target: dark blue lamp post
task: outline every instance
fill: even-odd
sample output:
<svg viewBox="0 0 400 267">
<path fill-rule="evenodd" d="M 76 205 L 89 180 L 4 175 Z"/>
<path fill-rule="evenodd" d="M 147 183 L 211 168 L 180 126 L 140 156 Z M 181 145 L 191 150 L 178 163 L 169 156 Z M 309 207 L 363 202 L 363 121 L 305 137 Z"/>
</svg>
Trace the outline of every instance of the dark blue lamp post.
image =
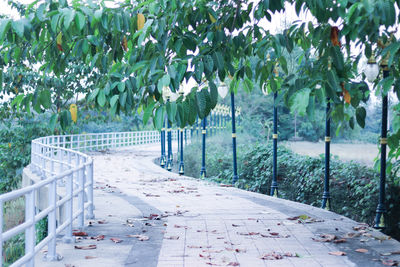
<svg viewBox="0 0 400 267">
<path fill-rule="evenodd" d="M 165 146 L 165 119 L 164 117 L 163 126 L 163 127 L 161 131 L 161 153 L 160 166 L 163 168 L 165 168 L 166 163 Z"/>
<path fill-rule="evenodd" d="M 277 127 L 278 129 L 278 124 L 277 103 L 277 99 L 278 93 L 274 91 L 274 98 L 273 119 L 273 173 L 270 196 L 278 197 L 278 193 L 277 174 L 278 170 L 277 161 L 277 152 L 278 134 Z M 274 69 L 274 73 L 277 78 L 279 76 L 278 63 L 277 63 Z"/>
<path fill-rule="evenodd" d="M 385 227 L 384 217 L 386 212 L 385 195 L 386 173 L 386 160 L 387 138 L 387 127 L 388 105 L 388 99 L 387 95 L 382 95 L 382 112 L 381 133 L 380 144 L 381 148 L 380 163 L 380 173 L 379 196 L 379 202 L 377 207 L 374 227 L 380 229 L 384 229 Z M 376 62 L 374 55 L 372 55 L 364 71 L 367 78 L 370 83 L 374 82 L 377 77 L 379 73 L 379 68 Z M 387 78 L 389 75 L 388 61 L 386 57 L 380 63 L 383 73 L 383 79 Z"/>
<path fill-rule="evenodd" d="M 326 115 L 326 123 L 325 144 L 325 164 L 324 185 L 324 190 L 322 198 L 322 204 L 321 209 L 331 210 L 330 192 L 330 181 L 329 183 L 330 175 L 330 144 L 331 140 L 330 131 L 330 109 L 331 107 L 330 98 L 327 98 Z"/>
<path fill-rule="evenodd" d="M 167 170 L 170 171 L 172 170 L 172 159 L 173 161 L 172 154 L 172 141 L 171 124 L 167 116 L 167 145 L 168 149 L 167 158 Z M 169 101 L 170 103 L 172 93 L 169 88 L 169 87 L 164 86 L 162 92 L 168 104 Z"/>
<path fill-rule="evenodd" d="M 183 151 L 183 134 L 184 128 L 180 128 L 180 158 L 179 171 L 179 175 L 184 175 L 184 168 Z M 184 90 L 182 85 L 179 90 L 179 94 L 183 99 L 184 95 Z M 185 133 L 185 138 L 186 136 L 186 131 Z"/>
</svg>

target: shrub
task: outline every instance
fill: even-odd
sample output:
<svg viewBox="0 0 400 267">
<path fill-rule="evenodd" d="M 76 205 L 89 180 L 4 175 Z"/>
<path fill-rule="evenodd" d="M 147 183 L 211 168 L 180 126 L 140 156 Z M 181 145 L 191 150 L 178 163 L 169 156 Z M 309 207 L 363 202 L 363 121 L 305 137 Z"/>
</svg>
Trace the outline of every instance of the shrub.
<svg viewBox="0 0 400 267">
<path fill-rule="evenodd" d="M 373 224 L 379 195 L 379 174 L 373 169 L 354 162 L 344 163 L 332 156 L 330 164 L 330 185 L 331 203 L 334 211 L 357 221 Z M 280 197 L 291 200 L 308 204 L 319 207 L 321 205 L 324 179 L 324 156 L 316 158 L 296 154 L 284 147 L 278 146 L 278 183 Z M 239 180 L 236 184 L 237 187 L 251 191 L 268 194 L 272 180 L 272 146 L 264 144 L 247 144 L 243 143 L 238 145 L 238 166 Z M 232 156 L 230 140 L 227 136 L 219 136 L 214 138 L 208 139 L 206 160 L 207 178 L 217 182 L 232 183 Z M 400 203 L 400 189 L 398 179 L 394 174 L 398 172 L 400 164 L 396 163 L 391 174 L 387 177 L 386 193 L 387 213 L 385 217 L 387 226 L 387 233 L 400 239 L 400 212 L 397 207 Z M 185 174 L 199 178 L 201 162 L 201 142 L 195 141 L 185 149 Z"/>
</svg>

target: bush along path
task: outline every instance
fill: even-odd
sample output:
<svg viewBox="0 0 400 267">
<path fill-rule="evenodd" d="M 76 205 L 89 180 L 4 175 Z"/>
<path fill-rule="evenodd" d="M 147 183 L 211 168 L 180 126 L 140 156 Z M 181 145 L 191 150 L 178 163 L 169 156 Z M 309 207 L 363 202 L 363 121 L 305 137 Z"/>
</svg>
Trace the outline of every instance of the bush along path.
<svg viewBox="0 0 400 267">
<path fill-rule="evenodd" d="M 378 201 L 379 189 L 379 173 L 369 167 L 353 162 L 343 162 L 332 157 L 331 162 L 331 171 L 330 192 L 333 211 L 357 221 L 373 225 Z M 280 145 L 278 149 L 278 181 L 280 197 L 286 199 L 320 207 L 322 202 L 324 171 L 324 158 L 312 157 L 299 155 Z M 272 178 L 272 146 L 265 144 L 243 143 L 238 147 L 239 179 L 235 186 L 247 190 L 264 194 L 269 194 Z M 231 183 L 232 177 L 232 156 L 230 139 L 220 136 L 207 140 L 213 147 L 207 150 L 206 160 L 207 172 L 209 179 L 220 183 Z M 394 162 L 391 174 L 387 178 L 386 194 L 387 212 L 385 217 L 386 233 L 400 240 L 400 212 L 398 208 L 400 204 L 400 179 L 398 175 L 400 168 L 400 162 Z M 185 173 L 191 176 L 198 177 L 202 156 L 195 152 L 200 150 L 202 143 L 194 142 L 185 150 Z M 243 142 L 247 137 L 237 140 Z"/>
<path fill-rule="evenodd" d="M 278 266 L 380 266 L 384 264 L 396 264 L 400 259 L 400 243 L 381 233 L 366 226 L 334 213 L 310 206 L 222 185 L 177 175 L 166 171 L 153 163 L 159 152 L 159 145 L 102 153 L 94 153 L 96 190 L 95 189 L 96 220 L 90 221 L 82 233 L 77 232 L 75 244 L 60 244 L 57 249 L 63 258 L 62 262 L 40 263 L 40 266 L 167 266 L 265 266 L 269 265 Z"/>
</svg>

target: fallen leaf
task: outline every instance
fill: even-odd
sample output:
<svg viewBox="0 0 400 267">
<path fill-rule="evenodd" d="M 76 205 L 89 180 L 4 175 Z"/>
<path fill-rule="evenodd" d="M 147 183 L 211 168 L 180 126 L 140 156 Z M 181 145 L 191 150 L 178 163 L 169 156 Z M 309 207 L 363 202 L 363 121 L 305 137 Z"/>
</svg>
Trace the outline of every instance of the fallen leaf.
<svg viewBox="0 0 400 267">
<path fill-rule="evenodd" d="M 124 240 L 122 240 L 118 238 L 111 238 L 109 239 L 115 243 L 120 243 Z"/>
<path fill-rule="evenodd" d="M 362 248 L 358 248 L 360 249 L 356 249 L 355 251 L 361 253 L 367 253 L 368 251 L 369 250 Z"/>
<path fill-rule="evenodd" d="M 256 235 L 260 234 L 257 232 L 237 232 L 237 234 L 242 235 L 249 236 Z"/>
<path fill-rule="evenodd" d="M 90 237 L 90 239 L 97 240 L 97 241 L 104 240 L 105 236 L 106 235 L 97 235 L 99 236 Z"/>
<path fill-rule="evenodd" d="M 270 234 L 270 235 L 274 236 L 278 236 L 280 234 L 276 232 L 272 232 L 268 234 Z"/>
<path fill-rule="evenodd" d="M 98 247 L 95 245 L 89 245 L 87 246 L 74 246 L 75 249 L 88 250 L 95 249 Z"/>
<path fill-rule="evenodd" d="M 165 239 L 176 240 L 177 240 L 181 237 L 177 236 L 171 236 L 169 237 L 165 237 Z"/>
<path fill-rule="evenodd" d="M 239 266 L 241 265 L 237 262 L 230 262 L 226 265 L 229 266 Z"/>
<path fill-rule="evenodd" d="M 149 240 L 149 237 L 145 235 L 127 235 L 127 237 L 131 237 L 136 238 L 140 241 L 145 241 Z"/>
<path fill-rule="evenodd" d="M 389 256 L 393 254 L 390 252 L 384 252 L 379 254 L 382 256 Z"/>
<path fill-rule="evenodd" d="M 400 254 L 400 251 L 395 251 L 391 252 L 391 254 L 396 255 Z"/>
<path fill-rule="evenodd" d="M 343 243 L 347 242 L 347 240 L 343 238 L 335 240 L 334 239 L 333 243 Z"/>
<path fill-rule="evenodd" d="M 347 254 L 345 252 L 339 251 L 332 251 L 334 252 L 329 252 L 330 255 L 340 256 L 344 256 Z"/>
<path fill-rule="evenodd" d="M 190 227 L 186 226 L 177 225 L 175 223 L 174 227 L 177 228 L 182 228 L 187 229 Z"/>
<path fill-rule="evenodd" d="M 336 239 L 336 236 L 332 234 L 322 234 L 320 235 L 321 239 L 312 238 L 314 241 L 319 242 L 330 242 Z"/>
<path fill-rule="evenodd" d="M 224 250 L 213 250 L 207 249 L 209 250 L 204 250 L 201 252 L 208 253 L 220 253 Z"/>
<path fill-rule="evenodd" d="M 386 266 L 399 266 L 399 262 L 394 260 L 381 260 L 382 264 Z"/>
<path fill-rule="evenodd" d="M 346 233 L 348 234 L 344 235 L 344 238 L 350 238 L 357 237 L 361 235 L 360 233 L 350 232 L 351 233 Z"/>
<path fill-rule="evenodd" d="M 232 187 L 232 185 L 230 184 L 220 184 L 221 187 Z"/>
<path fill-rule="evenodd" d="M 102 220 L 98 221 L 98 224 L 105 224 L 108 222 L 105 220 Z"/>
<path fill-rule="evenodd" d="M 239 227 L 243 225 L 232 224 L 233 227 Z"/>
<path fill-rule="evenodd" d="M 89 235 L 85 232 L 73 232 L 72 235 L 75 236 L 87 236 Z"/>
<path fill-rule="evenodd" d="M 85 259 L 93 259 L 98 257 L 92 256 L 85 256 Z"/>
</svg>

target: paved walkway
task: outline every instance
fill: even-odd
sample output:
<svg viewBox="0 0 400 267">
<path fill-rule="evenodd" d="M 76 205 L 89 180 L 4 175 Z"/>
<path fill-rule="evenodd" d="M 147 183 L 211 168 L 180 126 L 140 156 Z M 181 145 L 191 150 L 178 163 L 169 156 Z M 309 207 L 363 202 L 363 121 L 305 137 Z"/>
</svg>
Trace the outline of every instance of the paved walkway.
<svg viewBox="0 0 400 267">
<path fill-rule="evenodd" d="M 378 232 L 339 215 L 306 205 L 197 180 L 167 172 L 153 163 L 153 159 L 158 156 L 159 146 L 143 146 L 111 153 L 93 153 L 96 186 L 95 193 L 96 217 L 84 230 L 89 237 L 79 237 L 76 244 L 59 244 L 56 251 L 64 257 L 60 262 L 43 263 L 39 258 L 36 266 L 65 266 L 69 267 L 96 266 L 138 266 L 145 267 L 188 266 L 246 266 L 250 267 L 265 266 L 383 266 L 382 260 L 390 264 L 400 260 L 400 243 Z"/>
</svg>

